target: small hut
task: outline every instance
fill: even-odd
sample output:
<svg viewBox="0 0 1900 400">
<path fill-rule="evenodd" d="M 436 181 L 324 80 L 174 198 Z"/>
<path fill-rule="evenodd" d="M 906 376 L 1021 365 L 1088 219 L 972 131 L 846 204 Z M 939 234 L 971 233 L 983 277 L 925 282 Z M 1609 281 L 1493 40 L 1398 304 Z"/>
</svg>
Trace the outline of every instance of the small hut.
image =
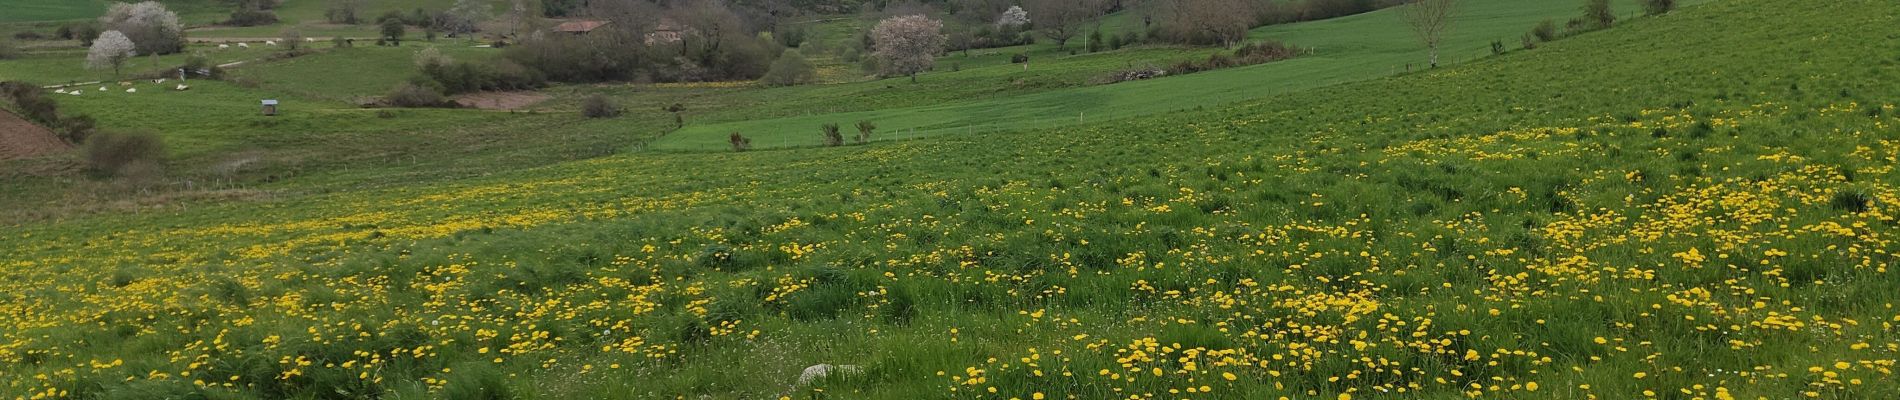
<svg viewBox="0 0 1900 400">
<path fill-rule="evenodd" d="M 278 115 L 278 107 L 279 103 L 278 100 L 272 99 L 262 100 L 262 115 L 267 116 L 274 116 Z"/>
</svg>

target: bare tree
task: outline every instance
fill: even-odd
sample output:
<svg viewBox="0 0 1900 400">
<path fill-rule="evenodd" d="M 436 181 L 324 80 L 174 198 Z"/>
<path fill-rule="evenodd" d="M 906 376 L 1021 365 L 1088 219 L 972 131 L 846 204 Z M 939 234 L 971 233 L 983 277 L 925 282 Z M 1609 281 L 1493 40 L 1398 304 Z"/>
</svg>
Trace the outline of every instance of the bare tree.
<svg viewBox="0 0 1900 400">
<path fill-rule="evenodd" d="M 1401 17 L 1427 46 L 1430 52 L 1430 66 L 1436 68 L 1439 64 L 1439 49 L 1444 33 L 1448 30 L 1455 7 L 1455 0 L 1409 0 L 1409 3 L 1401 8 Z"/>
<path fill-rule="evenodd" d="M 100 69 L 111 68 L 117 77 L 120 73 L 121 68 L 126 61 L 136 55 L 135 43 L 120 31 L 107 31 L 94 41 L 88 52 L 86 67 L 93 69 Z"/>
<path fill-rule="evenodd" d="M 945 43 L 945 36 L 941 34 L 942 22 L 920 15 L 910 15 L 888 18 L 878 24 L 873 30 L 875 53 L 879 59 L 881 72 L 886 76 L 909 75 L 912 82 L 916 82 L 916 75 L 934 66 L 935 56 L 941 52 Z"/>
<path fill-rule="evenodd" d="M 1162 0 L 1165 11 L 1164 29 L 1176 42 L 1218 44 L 1224 47 L 1229 47 L 1245 39 L 1248 30 L 1255 19 L 1252 5 L 1246 0 Z"/>
<path fill-rule="evenodd" d="M 1029 17 L 1033 19 L 1035 28 L 1051 39 L 1056 41 L 1060 49 L 1066 47 L 1066 42 L 1083 32 L 1082 25 L 1100 16 L 1103 10 L 1101 0 L 1025 0 L 1024 5 Z"/>
</svg>

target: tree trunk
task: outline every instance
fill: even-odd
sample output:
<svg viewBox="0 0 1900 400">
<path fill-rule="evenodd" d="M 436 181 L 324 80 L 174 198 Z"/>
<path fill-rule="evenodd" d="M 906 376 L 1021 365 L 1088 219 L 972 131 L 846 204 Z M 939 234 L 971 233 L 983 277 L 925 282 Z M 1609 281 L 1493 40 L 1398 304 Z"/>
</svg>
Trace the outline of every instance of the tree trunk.
<svg viewBox="0 0 1900 400">
<path fill-rule="evenodd" d="M 913 72 L 913 73 L 910 74 L 910 82 L 914 84 L 917 83 L 917 74 Z"/>
<path fill-rule="evenodd" d="M 1430 64 L 1431 68 L 1436 68 L 1439 66 L 1439 62 L 1438 45 L 1434 42 L 1428 46 L 1430 50 Z"/>
</svg>

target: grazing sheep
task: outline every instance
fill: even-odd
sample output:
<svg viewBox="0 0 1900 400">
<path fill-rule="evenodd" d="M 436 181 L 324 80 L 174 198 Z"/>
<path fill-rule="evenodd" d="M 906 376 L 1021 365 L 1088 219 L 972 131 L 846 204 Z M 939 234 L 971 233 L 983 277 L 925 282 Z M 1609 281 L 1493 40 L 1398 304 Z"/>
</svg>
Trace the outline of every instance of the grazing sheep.
<svg viewBox="0 0 1900 400">
<path fill-rule="evenodd" d="M 220 49 L 229 49 L 231 46 L 228 44 L 221 44 L 217 47 Z"/>
<path fill-rule="evenodd" d="M 60 94 L 66 94 L 67 92 L 65 89 L 61 88 L 56 88 L 53 93 Z"/>
<path fill-rule="evenodd" d="M 73 96 L 79 96 L 83 93 L 80 91 L 75 90 L 75 91 L 70 92 L 69 94 Z"/>
<path fill-rule="evenodd" d="M 304 41 L 309 43 L 313 43 L 316 42 L 316 39 L 307 37 L 308 38 L 304 38 Z"/>
<path fill-rule="evenodd" d="M 107 87 L 105 86 L 100 86 L 98 89 L 98 91 L 103 92 L 107 91 Z"/>
<path fill-rule="evenodd" d="M 184 84 L 180 84 L 176 86 L 175 90 L 180 91 L 184 91 L 189 89 L 189 86 L 188 86 Z"/>
<path fill-rule="evenodd" d="M 274 41 L 266 41 L 265 44 L 269 46 L 275 46 L 278 44 Z"/>
<path fill-rule="evenodd" d="M 129 88 L 124 92 L 129 93 L 137 93 L 137 89 L 135 88 Z"/>
<path fill-rule="evenodd" d="M 248 43 L 241 42 L 237 44 L 240 48 L 244 48 L 248 49 L 250 47 L 248 44 Z"/>
</svg>

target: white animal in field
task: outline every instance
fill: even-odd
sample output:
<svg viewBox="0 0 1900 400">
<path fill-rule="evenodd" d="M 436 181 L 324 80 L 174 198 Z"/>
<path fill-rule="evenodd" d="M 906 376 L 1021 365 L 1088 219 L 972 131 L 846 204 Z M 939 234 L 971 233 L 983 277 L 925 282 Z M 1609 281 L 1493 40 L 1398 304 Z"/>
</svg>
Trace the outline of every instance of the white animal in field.
<svg viewBox="0 0 1900 400">
<path fill-rule="evenodd" d="M 312 43 L 316 42 L 316 39 L 314 38 L 308 38 L 308 37 L 303 40 L 306 42 Z"/>
<path fill-rule="evenodd" d="M 163 78 L 159 78 L 154 81 L 155 84 L 161 84 L 167 81 L 169 79 Z"/>
<path fill-rule="evenodd" d="M 175 87 L 175 90 L 182 91 L 188 90 L 189 88 L 190 87 L 184 84 L 180 84 Z"/>
<path fill-rule="evenodd" d="M 231 46 L 228 44 L 221 44 L 217 46 L 220 49 L 229 49 Z"/>
<path fill-rule="evenodd" d="M 65 89 L 61 88 L 56 88 L 53 93 L 60 94 L 66 94 L 67 92 Z"/>
<path fill-rule="evenodd" d="M 124 92 L 129 93 L 137 93 L 137 89 L 135 88 L 129 88 Z"/>
<path fill-rule="evenodd" d="M 79 96 L 83 93 L 80 91 L 76 90 L 69 93 L 69 94 L 73 96 Z"/>
<path fill-rule="evenodd" d="M 104 86 L 100 86 L 98 89 L 98 91 L 103 92 L 107 91 L 107 88 Z"/>
<path fill-rule="evenodd" d="M 248 49 L 250 46 L 246 43 L 241 42 L 237 44 L 240 48 L 244 48 Z"/>
<path fill-rule="evenodd" d="M 265 44 L 269 46 L 275 46 L 278 44 L 274 41 L 266 41 Z"/>
</svg>

